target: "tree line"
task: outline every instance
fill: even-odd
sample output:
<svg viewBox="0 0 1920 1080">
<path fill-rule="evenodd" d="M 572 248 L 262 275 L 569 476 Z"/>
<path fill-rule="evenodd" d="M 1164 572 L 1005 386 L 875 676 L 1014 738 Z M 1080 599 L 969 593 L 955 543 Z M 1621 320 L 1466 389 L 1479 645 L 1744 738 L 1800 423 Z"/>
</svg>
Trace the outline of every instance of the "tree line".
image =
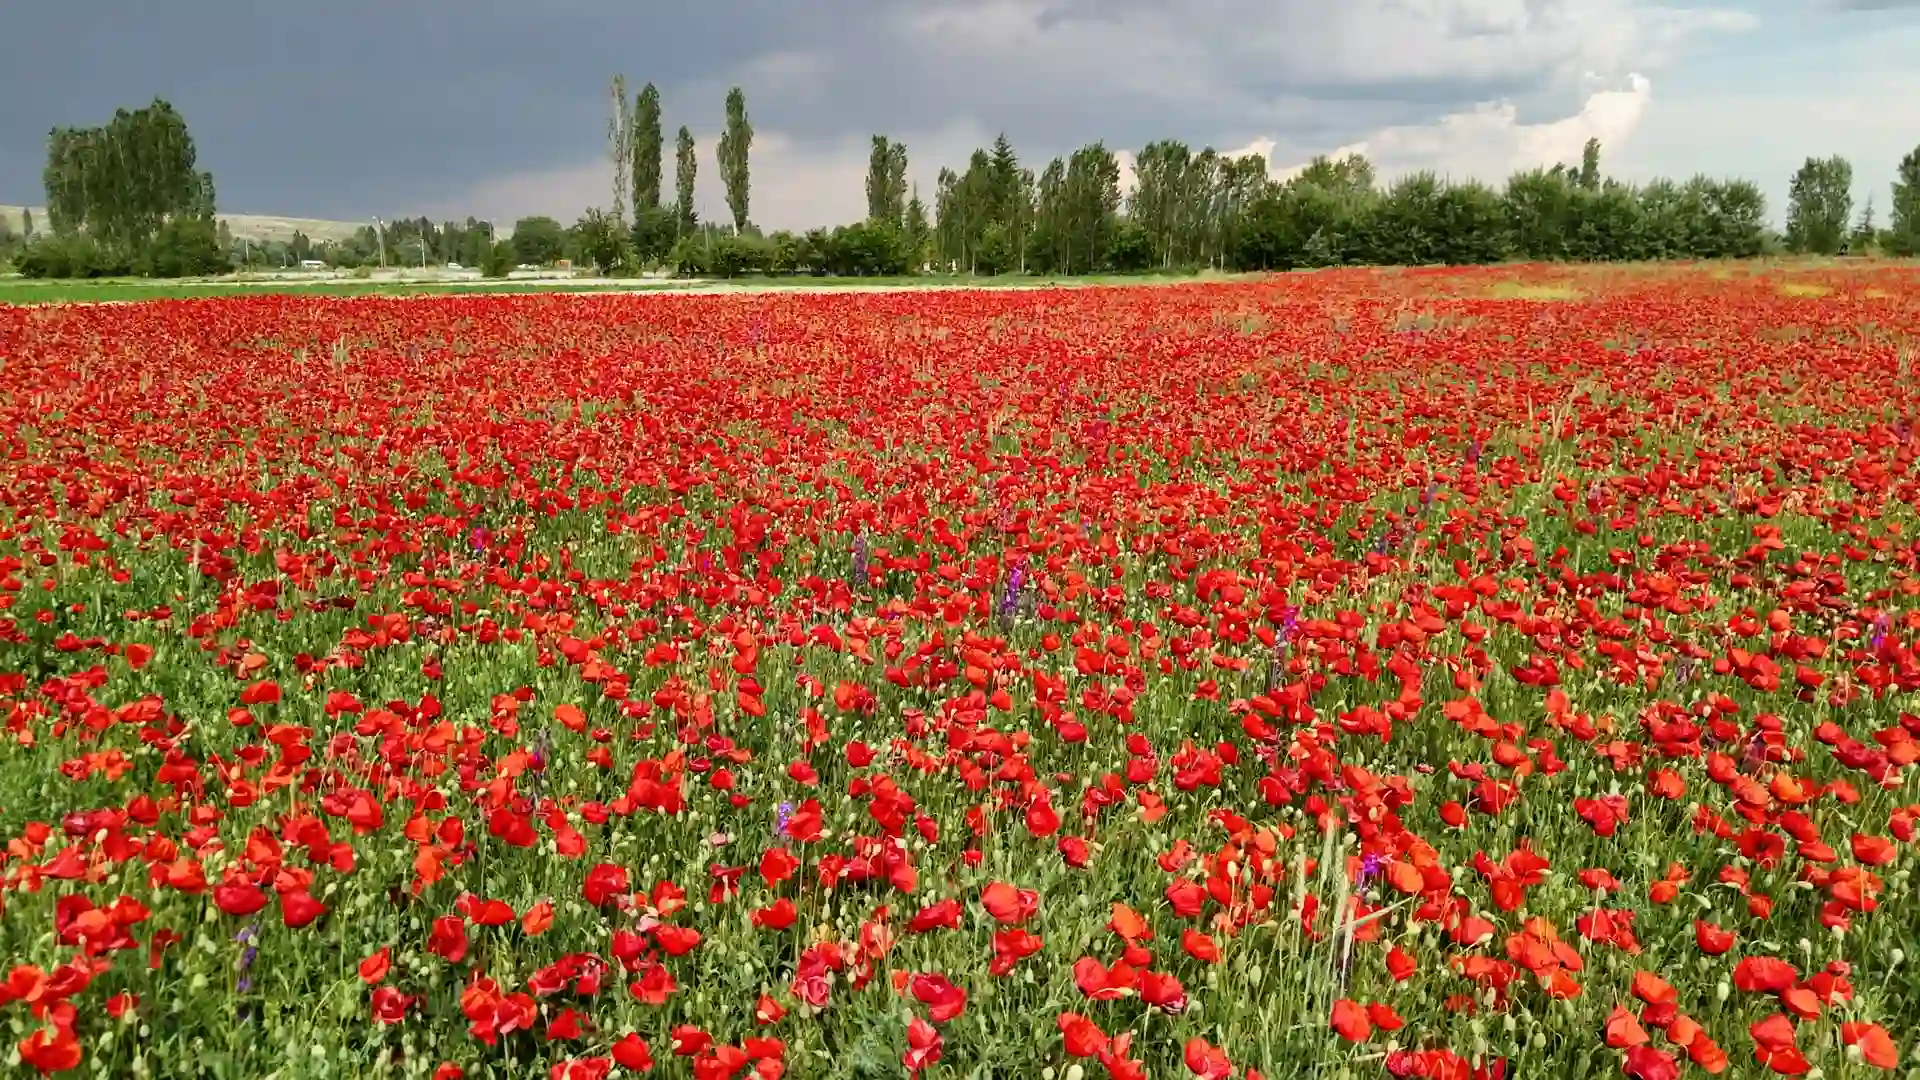
<svg viewBox="0 0 1920 1080">
<path fill-rule="evenodd" d="M 545 216 L 521 218 L 504 238 L 486 221 L 395 220 L 336 240 L 254 243 L 215 223 L 213 177 L 196 169 L 194 145 L 183 118 L 163 99 L 95 128 L 55 128 L 48 141 L 46 230 L 16 233 L 0 221 L 0 259 L 42 276 L 212 273 L 235 267 L 293 265 L 312 258 L 339 267 L 459 263 L 494 273 L 566 260 L 618 275 L 662 265 L 686 277 L 765 274 L 898 275 L 932 268 L 969 274 L 1175 271 L 1204 268 L 1251 271 L 1346 265 L 1470 264 L 1503 261 L 1619 261 L 1747 257 L 1770 252 L 1920 254 L 1920 146 L 1899 161 L 1883 227 L 1871 199 L 1854 211 L 1851 164 L 1843 157 L 1809 158 L 1790 182 L 1783 232 L 1767 227 L 1765 196 L 1752 181 L 1699 176 L 1634 184 L 1602 173 L 1598 140 L 1588 140 L 1580 161 L 1517 171 L 1500 187 L 1418 171 L 1382 185 L 1364 156 L 1317 157 L 1285 180 L 1270 177 L 1265 159 L 1156 139 L 1134 154 L 1134 183 L 1124 192 L 1119 156 L 1100 141 L 1050 160 L 1035 174 L 1003 135 L 970 155 L 963 169 L 941 168 L 929 203 L 908 179 L 908 147 L 881 134 L 872 137 L 863 220 L 829 229 L 763 234 L 750 219 L 752 127 L 741 88 L 728 90 L 715 154 L 730 221 L 702 222 L 693 203 L 699 165 L 692 131 L 680 125 L 668 197 L 661 95 L 651 82 L 631 96 L 619 75 L 611 81 L 607 137 L 613 180 L 609 206 L 590 208 L 570 227 Z"/>
<path fill-rule="evenodd" d="M 1265 160 L 1157 139 L 1135 154 L 1132 190 L 1123 193 L 1119 155 L 1099 141 L 1048 162 L 1037 174 L 1025 167 L 1005 136 L 971 154 L 963 170 L 941 169 L 930 209 L 907 180 L 907 147 L 875 134 L 865 181 L 867 217 L 856 224 L 804 233 L 709 230 L 672 248 L 667 262 L 682 275 L 734 276 L 747 273 L 902 274 L 927 266 L 967 274 L 1032 273 L 1052 275 L 1210 269 L 1258 271 L 1350 265 L 1472 264 L 1505 261 L 1627 261 L 1738 258 L 1774 253 L 1920 255 L 1920 147 L 1899 161 L 1886 228 L 1877 225 L 1871 199 L 1854 214 L 1851 165 L 1842 157 L 1809 158 L 1792 180 L 1782 233 L 1768 227 L 1766 197 L 1752 181 L 1704 176 L 1633 183 L 1603 174 L 1599 140 L 1588 140 L 1580 160 L 1518 171 L 1500 187 L 1418 171 L 1383 185 L 1364 156 L 1317 157 L 1284 181 L 1270 177 Z"/>
</svg>

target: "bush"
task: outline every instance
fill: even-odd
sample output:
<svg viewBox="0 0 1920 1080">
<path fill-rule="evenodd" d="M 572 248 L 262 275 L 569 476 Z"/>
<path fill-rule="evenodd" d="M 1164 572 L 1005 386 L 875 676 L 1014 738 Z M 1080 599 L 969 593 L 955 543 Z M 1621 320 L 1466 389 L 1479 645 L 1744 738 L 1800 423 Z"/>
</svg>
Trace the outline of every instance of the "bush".
<svg viewBox="0 0 1920 1080">
<path fill-rule="evenodd" d="M 221 274 L 231 271 L 231 265 L 218 240 L 217 226 L 210 217 L 175 217 L 164 223 L 139 260 L 136 270 L 144 276 L 172 278 Z"/>
<path fill-rule="evenodd" d="M 1144 271 L 1152 264 L 1154 255 L 1152 240 L 1144 226 L 1131 220 L 1124 220 L 1116 227 L 1106 253 L 1106 263 L 1113 270 L 1120 273 L 1138 273 Z"/>
<path fill-rule="evenodd" d="M 573 236 L 582 257 L 593 265 L 602 275 L 615 276 L 631 275 L 636 269 L 630 235 L 615 218 L 596 208 L 589 208 L 573 228 Z"/>
<path fill-rule="evenodd" d="M 509 276 L 516 264 L 516 256 L 515 249 L 509 241 L 502 240 L 494 243 L 485 252 L 481 266 L 483 275 L 489 278 L 503 279 Z"/>
<path fill-rule="evenodd" d="M 19 257 L 18 268 L 24 276 L 36 278 L 92 278 L 128 276 L 134 269 L 130 259 L 105 247 L 82 232 L 66 235 L 44 235 L 28 246 Z"/>
<path fill-rule="evenodd" d="M 817 273 L 824 266 L 825 272 L 838 276 L 896 276 L 906 273 L 909 256 L 904 236 L 899 228 L 884 222 L 862 222 L 837 228 L 824 239 L 823 250 L 816 252 L 814 265 Z"/>
<path fill-rule="evenodd" d="M 708 276 L 710 272 L 707 244 L 697 236 L 683 237 L 675 243 L 669 252 L 666 261 L 674 276 L 682 278 L 695 278 Z"/>
<path fill-rule="evenodd" d="M 758 237 L 733 235 L 716 237 L 712 240 L 707 256 L 708 269 L 715 276 L 728 279 L 767 271 L 772 253 L 771 246 Z"/>
<path fill-rule="evenodd" d="M 630 233 L 634 255 L 644 264 L 655 264 L 669 258 L 676 241 L 678 222 L 672 209 L 665 207 L 636 208 Z"/>
</svg>

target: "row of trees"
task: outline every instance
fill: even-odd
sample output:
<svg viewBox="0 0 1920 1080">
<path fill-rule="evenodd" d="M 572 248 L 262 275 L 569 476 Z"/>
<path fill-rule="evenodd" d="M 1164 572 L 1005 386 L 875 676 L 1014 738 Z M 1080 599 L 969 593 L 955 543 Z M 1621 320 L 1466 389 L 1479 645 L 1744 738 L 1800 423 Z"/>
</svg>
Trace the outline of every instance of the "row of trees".
<svg viewBox="0 0 1920 1080">
<path fill-rule="evenodd" d="M 1752 182 L 1705 177 L 1631 184 L 1602 174 L 1599 141 L 1588 140 L 1580 161 L 1518 172 L 1500 189 L 1416 172 L 1382 188 L 1365 157 L 1318 158 L 1285 182 L 1274 182 L 1259 156 L 1234 157 L 1168 140 L 1152 141 L 1136 155 L 1134 190 L 1122 200 L 1117 157 L 1100 142 L 1051 161 L 1035 180 L 1004 137 L 972 154 L 965 171 L 941 170 L 935 204 L 936 222 L 921 242 L 918 199 L 902 207 L 905 148 L 876 135 L 867 180 L 869 221 L 898 226 L 915 262 L 924 256 L 965 271 L 992 273 L 1013 269 L 1050 273 L 1189 267 L 1253 270 L 1350 264 L 1479 263 L 1509 259 L 1602 261 L 1742 257 L 1777 249 L 1818 254 L 1877 250 L 1900 255 L 1920 254 L 1920 148 L 1904 156 L 1898 167 L 1889 228 L 1876 229 L 1870 201 L 1858 219 L 1851 218 L 1851 166 L 1842 158 L 1809 159 L 1793 181 L 1783 237 L 1767 230 L 1765 197 Z"/>
<path fill-rule="evenodd" d="M 592 208 L 574 227 L 572 240 L 576 248 L 592 249 L 588 259 L 612 273 L 666 260 L 678 243 L 702 233 L 694 203 L 698 164 L 694 136 L 685 124 L 677 131 L 673 202 L 663 202 L 664 144 L 660 94 L 652 82 L 630 98 L 624 76 L 616 75 L 609 86 L 612 103 L 607 130 L 608 148 L 613 167 L 611 209 Z M 750 150 L 754 135 L 742 90 L 736 86 L 725 95 L 725 124 L 715 156 L 736 233 L 748 230 L 750 202 Z"/>
<path fill-rule="evenodd" d="M 901 142 L 874 136 L 865 183 L 867 218 L 857 225 L 798 234 L 703 226 L 682 237 L 665 260 L 681 274 L 814 273 L 897 274 L 934 262 L 959 271 L 990 274 L 1012 271 L 1052 274 L 1208 267 L 1243 270 L 1370 264 L 1471 264 L 1506 260 L 1603 261 L 1749 257 L 1776 250 L 1913 253 L 1920 212 L 1920 150 L 1901 161 L 1891 228 L 1874 229 L 1869 212 L 1849 227 L 1849 168 L 1842 159 L 1812 159 L 1792 187 L 1784 236 L 1768 230 L 1764 195 L 1753 182 L 1704 177 L 1633 184 L 1603 175 L 1600 143 L 1590 139 L 1578 161 L 1517 172 L 1500 188 L 1418 172 L 1382 186 L 1365 157 L 1317 158 L 1285 182 L 1273 181 L 1259 157 L 1235 157 L 1165 139 L 1148 144 L 1136 158 L 1134 189 L 1123 197 L 1117 156 L 1099 142 L 1052 161 L 1035 177 L 1004 137 L 972 154 L 964 171 L 940 171 L 930 222 L 927 207 L 907 180 L 908 154 Z"/>
<path fill-rule="evenodd" d="M 1901 158 L 1892 187 L 1892 203 L 1889 228 L 1877 229 L 1872 198 L 1867 200 L 1857 218 L 1852 214 L 1852 165 L 1845 157 L 1808 158 L 1791 181 L 1784 243 L 1793 252 L 1829 255 L 1844 250 L 1876 248 L 1890 254 L 1909 256 L 1920 254 L 1920 146 Z"/>
</svg>

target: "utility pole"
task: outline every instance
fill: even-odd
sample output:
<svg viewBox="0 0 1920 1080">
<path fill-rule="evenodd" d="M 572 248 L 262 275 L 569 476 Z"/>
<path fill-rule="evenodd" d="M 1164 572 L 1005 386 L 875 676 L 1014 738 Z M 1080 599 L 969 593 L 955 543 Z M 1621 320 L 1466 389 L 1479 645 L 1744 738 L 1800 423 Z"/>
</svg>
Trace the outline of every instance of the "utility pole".
<svg viewBox="0 0 1920 1080">
<path fill-rule="evenodd" d="M 386 257 L 384 245 L 384 223 L 377 217 L 372 220 L 376 227 L 376 233 L 380 264 L 381 269 L 386 269 Z"/>
</svg>

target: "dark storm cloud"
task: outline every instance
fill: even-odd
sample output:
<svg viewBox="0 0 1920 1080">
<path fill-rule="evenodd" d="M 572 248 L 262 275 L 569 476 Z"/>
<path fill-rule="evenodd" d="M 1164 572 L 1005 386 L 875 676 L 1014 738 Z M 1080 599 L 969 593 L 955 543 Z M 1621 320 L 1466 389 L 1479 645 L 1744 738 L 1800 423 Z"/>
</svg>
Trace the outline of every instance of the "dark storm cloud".
<svg viewBox="0 0 1920 1080">
<path fill-rule="evenodd" d="M 84 3 L 32 3 L 7 10 L 0 57 L 0 202 L 38 202 L 47 129 L 56 125 L 99 123 L 116 108 L 166 96 L 188 117 L 204 165 L 215 172 L 223 209 L 345 217 L 392 212 L 464 187 L 488 174 L 543 166 L 596 151 L 604 137 L 607 79 L 615 70 L 670 86 L 698 85 L 709 72 L 728 69 L 779 47 L 808 46 L 828 30 L 797 5 L 760 0 L 697 4 L 472 0 L 456 4 L 398 0 L 329 0 L 305 4 L 226 0 L 160 4 L 145 0 L 88 0 Z M 711 102 L 668 101 L 668 123 L 700 123 L 721 112 L 718 96 Z M 868 4 L 840 2 L 835 10 L 857 16 Z M 755 103 L 756 110 L 778 113 L 775 103 Z"/>
<path fill-rule="evenodd" d="M 609 75 L 662 87 L 667 135 L 684 122 L 705 140 L 720 126 L 722 94 L 731 82 L 744 86 L 756 129 L 800 156 L 865 159 L 861 140 L 882 131 L 961 163 L 964 141 L 1004 130 L 1031 164 L 1097 138 L 1125 150 L 1165 136 L 1230 148 L 1266 137 L 1292 149 L 1330 149 L 1385 127 L 1424 124 L 1487 99 L 1513 100 L 1523 114 L 1568 115 L 1582 97 L 1567 73 L 1593 69 L 1616 78 L 1666 42 L 1621 29 L 1644 0 L 1439 0 L 1417 6 L 1385 0 L 782 0 L 542 0 L 310 0 L 306 2 L 41 0 L 6 14 L 0 40 L 0 202 L 38 202 L 47 128 L 103 121 L 114 108 L 164 95 L 187 116 L 225 210 L 351 219 L 423 211 L 461 213 L 454 204 L 479 189 L 518 192 L 546 170 L 589 168 L 603 152 Z M 756 171 L 756 193 L 772 182 Z"/>
</svg>

